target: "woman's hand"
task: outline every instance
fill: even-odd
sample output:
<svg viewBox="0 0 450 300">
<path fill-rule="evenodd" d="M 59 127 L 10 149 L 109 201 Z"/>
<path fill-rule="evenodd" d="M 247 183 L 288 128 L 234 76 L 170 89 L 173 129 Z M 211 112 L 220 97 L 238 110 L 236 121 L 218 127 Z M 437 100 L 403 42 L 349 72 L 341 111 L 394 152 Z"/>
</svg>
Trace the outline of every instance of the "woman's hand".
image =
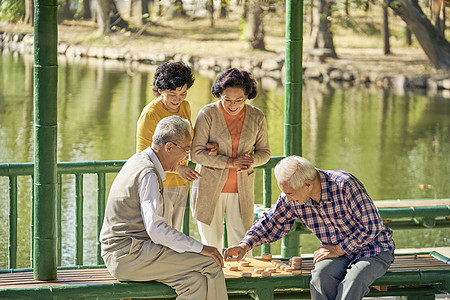
<svg viewBox="0 0 450 300">
<path fill-rule="evenodd" d="M 229 158 L 226 167 L 229 168 L 236 168 L 238 172 L 240 172 L 248 170 L 254 163 L 254 158 L 250 156 L 250 150 L 242 155 L 236 158 Z"/>
<path fill-rule="evenodd" d="M 197 179 L 201 178 L 201 175 L 197 172 L 191 168 L 187 166 L 183 165 L 179 165 L 176 171 L 177 175 L 178 174 L 184 179 L 189 182 L 191 182 Z"/>
<path fill-rule="evenodd" d="M 210 142 L 206 144 L 206 149 L 208 153 L 208 155 L 213 156 L 217 155 L 219 150 L 219 146 L 218 143 L 212 142 Z"/>
</svg>

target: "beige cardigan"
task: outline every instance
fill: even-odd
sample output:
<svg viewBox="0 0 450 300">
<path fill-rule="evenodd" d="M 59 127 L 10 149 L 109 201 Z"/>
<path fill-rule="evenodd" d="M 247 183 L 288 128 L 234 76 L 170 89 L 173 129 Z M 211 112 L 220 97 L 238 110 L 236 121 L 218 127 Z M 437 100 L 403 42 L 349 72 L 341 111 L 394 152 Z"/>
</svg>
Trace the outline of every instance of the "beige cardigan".
<svg viewBox="0 0 450 300">
<path fill-rule="evenodd" d="M 220 100 L 203 107 L 198 114 L 194 131 L 194 137 L 191 149 L 191 160 L 197 164 L 196 171 L 201 174 L 202 178 L 193 182 L 191 194 L 191 208 L 194 218 L 209 225 L 212 219 L 217 201 L 228 177 L 228 168 L 225 168 L 227 161 L 232 155 L 232 146 L 231 137 L 220 107 Z M 239 156 L 250 150 L 255 162 L 253 167 L 265 164 L 271 157 L 266 123 L 263 111 L 246 103 L 245 117 L 240 137 L 237 156 Z M 254 219 L 254 183 L 255 171 L 251 167 L 248 171 L 238 172 L 237 180 L 240 210 L 241 215 L 245 228 L 249 229 Z M 220 152 L 215 156 L 207 155 L 206 146 L 208 142 L 218 143 Z"/>
</svg>

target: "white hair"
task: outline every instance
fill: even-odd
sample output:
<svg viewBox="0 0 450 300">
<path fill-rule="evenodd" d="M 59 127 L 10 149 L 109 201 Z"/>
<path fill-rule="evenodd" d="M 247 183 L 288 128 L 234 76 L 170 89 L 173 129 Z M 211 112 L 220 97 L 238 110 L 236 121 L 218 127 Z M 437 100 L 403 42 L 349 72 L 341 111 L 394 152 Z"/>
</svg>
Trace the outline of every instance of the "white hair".
<svg viewBox="0 0 450 300">
<path fill-rule="evenodd" d="M 159 147 L 163 147 L 167 142 L 182 143 L 186 141 L 186 140 L 190 138 L 191 131 L 192 129 L 189 121 L 179 116 L 174 115 L 167 117 L 160 120 L 157 125 L 154 133 L 152 142 L 154 146 Z"/>
<path fill-rule="evenodd" d="M 313 165 L 306 159 L 302 157 L 293 155 L 285 158 L 278 162 L 274 169 L 274 173 L 276 178 L 279 183 L 286 183 L 292 188 L 296 190 L 302 187 L 306 180 L 313 180 L 317 175 L 317 171 Z"/>
</svg>

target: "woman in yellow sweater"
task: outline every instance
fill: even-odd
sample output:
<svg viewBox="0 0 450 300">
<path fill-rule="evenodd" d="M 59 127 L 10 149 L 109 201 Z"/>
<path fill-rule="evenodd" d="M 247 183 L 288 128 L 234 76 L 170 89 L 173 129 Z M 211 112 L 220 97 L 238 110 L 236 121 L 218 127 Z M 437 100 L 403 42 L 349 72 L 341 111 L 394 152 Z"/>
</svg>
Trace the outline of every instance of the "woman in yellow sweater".
<svg viewBox="0 0 450 300">
<path fill-rule="evenodd" d="M 195 79 L 189 66 L 179 60 L 178 62 L 168 62 L 161 65 L 156 69 L 153 85 L 153 91 L 156 97 L 149 104 L 145 106 L 141 114 L 137 123 L 137 144 L 136 151 L 140 152 L 144 150 L 152 144 L 152 139 L 156 126 L 160 120 L 168 116 L 176 115 L 191 121 L 191 111 L 189 102 L 185 101 L 187 95 L 187 91 L 193 84 Z M 168 220 L 171 227 L 180 231 L 182 226 L 189 188 L 189 182 L 199 178 L 200 174 L 187 166 L 187 161 L 185 161 L 178 166 L 177 173 L 167 173 L 164 185 L 164 217 Z M 167 142 L 166 147 L 176 147 L 178 151 L 182 151 L 190 153 L 190 149 L 183 148 L 173 142 Z"/>
</svg>

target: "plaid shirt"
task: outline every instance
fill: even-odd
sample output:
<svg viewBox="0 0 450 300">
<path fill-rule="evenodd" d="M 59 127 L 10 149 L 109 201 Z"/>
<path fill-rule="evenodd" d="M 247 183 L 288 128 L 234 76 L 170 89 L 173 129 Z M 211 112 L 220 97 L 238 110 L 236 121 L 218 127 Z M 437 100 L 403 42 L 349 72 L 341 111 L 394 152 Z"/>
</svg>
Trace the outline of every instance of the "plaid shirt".
<svg viewBox="0 0 450 300">
<path fill-rule="evenodd" d="M 318 203 L 309 199 L 305 204 L 301 205 L 294 201 L 288 201 L 285 194 L 281 193 L 276 204 L 269 209 L 262 217 L 255 222 L 242 241 L 252 248 L 261 244 L 273 242 L 281 238 L 289 232 L 296 219 L 300 219 L 309 230 L 316 235 L 322 245 L 330 244 L 335 245 L 340 245 L 352 263 L 361 257 L 370 257 L 395 248 L 394 242 L 392 238 L 392 230 L 385 226 L 373 202 L 367 193 L 362 183 L 351 174 L 341 171 L 326 171 L 317 169 L 320 176 L 321 186 L 321 196 Z"/>
</svg>

